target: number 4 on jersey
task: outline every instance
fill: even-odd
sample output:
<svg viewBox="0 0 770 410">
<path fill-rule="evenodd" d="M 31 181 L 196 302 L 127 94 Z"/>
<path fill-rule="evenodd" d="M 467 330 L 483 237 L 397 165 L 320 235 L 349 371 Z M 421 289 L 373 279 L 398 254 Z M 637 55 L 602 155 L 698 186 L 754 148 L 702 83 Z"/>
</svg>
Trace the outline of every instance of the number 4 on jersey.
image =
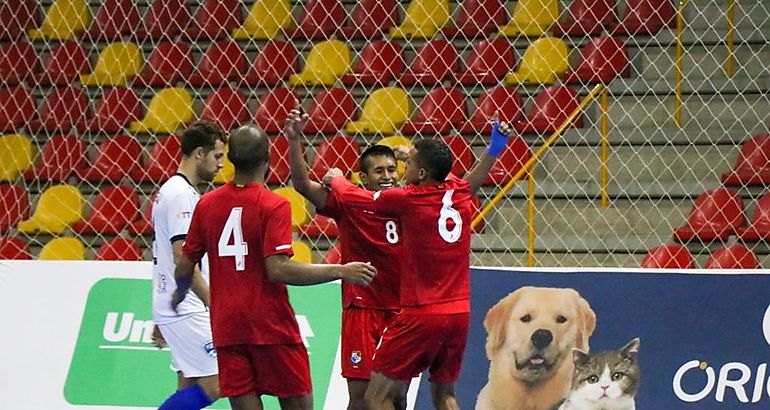
<svg viewBox="0 0 770 410">
<path fill-rule="evenodd" d="M 231 210 L 218 242 L 218 252 L 220 257 L 233 256 L 235 259 L 235 271 L 241 271 L 245 270 L 245 256 L 248 255 L 248 247 L 246 242 L 244 242 L 243 237 L 241 221 L 242 207 L 236 207 Z M 232 235 L 232 245 L 229 243 Z"/>
</svg>

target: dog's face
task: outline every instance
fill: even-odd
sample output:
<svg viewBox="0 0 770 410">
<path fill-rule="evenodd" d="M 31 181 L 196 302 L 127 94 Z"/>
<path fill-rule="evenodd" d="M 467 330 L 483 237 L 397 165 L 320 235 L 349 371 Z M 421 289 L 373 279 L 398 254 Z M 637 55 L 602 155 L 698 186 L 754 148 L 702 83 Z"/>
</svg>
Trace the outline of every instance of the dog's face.
<svg viewBox="0 0 770 410">
<path fill-rule="evenodd" d="M 573 289 L 566 289 L 523 287 L 505 297 L 488 311 L 484 324 L 488 334 L 486 349 L 488 357 L 493 361 L 500 360 L 513 377 L 528 383 L 533 383 L 550 378 L 565 360 L 571 360 L 571 350 L 577 348 L 586 351 L 588 347 L 588 339 L 595 329 L 596 317 L 587 302 Z"/>
</svg>

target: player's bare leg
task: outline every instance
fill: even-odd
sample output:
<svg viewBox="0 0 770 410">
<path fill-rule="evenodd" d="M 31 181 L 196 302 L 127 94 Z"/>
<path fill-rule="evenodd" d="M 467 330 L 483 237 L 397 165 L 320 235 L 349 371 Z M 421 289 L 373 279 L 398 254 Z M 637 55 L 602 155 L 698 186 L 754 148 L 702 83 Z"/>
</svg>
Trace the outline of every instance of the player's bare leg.
<svg viewBox="0 0 770 410">
<path fill-rule="evenodd" d="M 406 390 L 405 383 L 400 381 L 391 379 L 380 373 L 372 372 L 372 376 L 365 394 L 366 403 L 369 410 L 394 410 L 398 408 L 404 400 L 403 395 Z"/>
<path fill-rule="evenodd" d="M 347 383 L 349 395 L 349 401 L 348 405 L 347 410 L 367 410 L 365 399 L 365 395 L 369 382 L 366 380 L 348 379 Z"/>
<path fill-rule="evenodd" d="M 201 386 L 204 390 L 212 402 L 220 398 L 218 375 L 213 375 L 209 376 L 196 378 L 195 382 Z"/>
<path fill-rule="evenodd" d="M 247 395 L 249 396 L 230 397 L 229 399 L 232 410 L 263 410 L 263 405 L 260 396 L 254 395 Z"/>
<path fill-rule="evenodd" d="M 438 410 L 459 410 L 459 406 L 456 400 L 455 393 L 454 383 L 445 383 L 431 382 L 431 391 L 434 407 Z"/>
<path fill-rule="evenodd" d="M 286 398 L 278 398 L 282 410 L 313 410 L 313 402 L 312 393 L 303 396 Z"/>
</svg>

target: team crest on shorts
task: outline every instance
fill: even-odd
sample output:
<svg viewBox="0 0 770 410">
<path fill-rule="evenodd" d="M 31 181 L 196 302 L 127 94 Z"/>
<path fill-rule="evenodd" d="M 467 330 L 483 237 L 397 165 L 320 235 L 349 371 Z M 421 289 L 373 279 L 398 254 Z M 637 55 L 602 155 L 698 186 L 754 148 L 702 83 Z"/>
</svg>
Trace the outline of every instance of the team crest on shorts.
<svg viewBox="0 0 770 410">
<path fill-rule="evenodd" d="M 353 351 L 350 358 L 351 362 L 353 365 L 357 365 L 361 363 L 363 359 L 362 354 L 361 356 L 361 351 Z"/>
<path fill-rule="evenodd" d="M 217 358 L 217 353 L 212 341 L 208 341 L 210 342 L 205 343 L 203 347 L 207 354 L 211 357 L 215 359 Z"/>
</svg>

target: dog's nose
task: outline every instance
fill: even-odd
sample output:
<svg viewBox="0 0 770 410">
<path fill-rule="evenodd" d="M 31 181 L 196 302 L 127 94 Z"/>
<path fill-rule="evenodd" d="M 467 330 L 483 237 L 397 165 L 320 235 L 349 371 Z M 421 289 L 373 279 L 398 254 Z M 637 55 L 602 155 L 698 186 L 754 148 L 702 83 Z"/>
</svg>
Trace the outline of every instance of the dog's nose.
<svg viewBox="0 0 770 410">
<path fill-rule="evenodd" d="M 538 329 L 532 334 L 531 339 L 532 343 L 536 348 L 541 349 L 547 347 L 551 343 L 553 339 L 553 335 L 549 330 L 543 329 Z"/>
</svg>

